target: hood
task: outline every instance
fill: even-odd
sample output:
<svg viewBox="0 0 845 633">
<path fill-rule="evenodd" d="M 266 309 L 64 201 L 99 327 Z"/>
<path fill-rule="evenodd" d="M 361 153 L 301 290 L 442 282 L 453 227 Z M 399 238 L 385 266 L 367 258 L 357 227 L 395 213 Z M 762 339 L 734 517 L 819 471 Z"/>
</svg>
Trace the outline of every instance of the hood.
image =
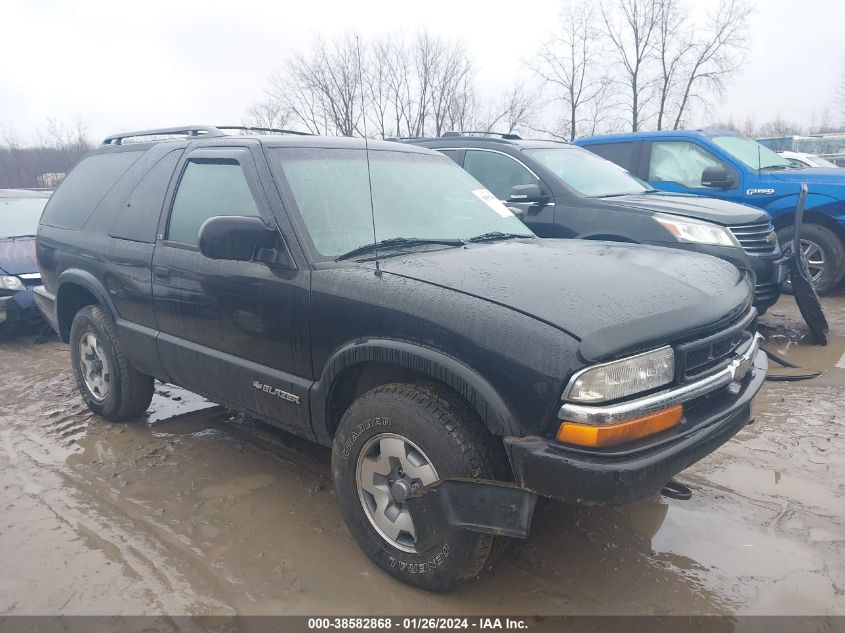
<svg viewBox="0 0 845 633">
<path fill-rule="evenodd" d="M 581 341 L 580 353 L 586 361 L 595 361 L 690 337 L 693 333 L 737 316 L 750 305 L 753 289 L 749 276 L 723 260 L 700 254 L 664 248 L 582 240 L 535 239 L 501 242 L 384 259 L 381 263 L 382 271 L 447 288 L 505 306 L 554 326 Z"/>
<path fill-rule="evenodd" d="M 768 220 L 768 215 L 763 211 L 754 207 L 724 200 L 693 195 L 658 193 L 638 194 L 607 198 L 605 202 L 614 206 L 623 207 L 684 216 L 716 223 L 723 225 L 751 224 Z"/>
<path fill-rule="evenodd" d="M 784 182 L 805 183 L 809 183 L 840 184 L 845 185 L 845 169 L 839 168 L 807 168 L 805 169 L 793 169 L 767 172 L 773 178 Z"/>
<path fill-rule="evenodd" d="M 20 237 L 16 238 L 0 238 L 0 270 L 4 274 L 15 275 L 39 272 L 36 260 L 35 249 L 35 238 L 31 237 Z"/>
</svg>

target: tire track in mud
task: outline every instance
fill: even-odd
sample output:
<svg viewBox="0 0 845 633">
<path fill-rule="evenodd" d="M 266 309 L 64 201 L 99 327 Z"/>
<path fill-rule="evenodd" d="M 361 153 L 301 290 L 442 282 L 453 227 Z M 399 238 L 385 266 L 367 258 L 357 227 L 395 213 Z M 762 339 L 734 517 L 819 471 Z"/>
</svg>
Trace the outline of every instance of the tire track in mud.
<svg viewBox="0 0 845 633">
<path fill-rule="evenodd" d="M 193 577 L 194 570 L 182 560 L 188 553 L 182 544 L 166 538 L 145 520 L 142 513 L 132 511 L 84 468 L 68 467 L 69 461 L 91 448 L 82 445 L 93 440 L 93 462 L 112 457 L 96 438 L 105 423 L 94 416 L 80 399 L 69 368 L 58 372 L 42 360 L 32 365 L 22 364 L 16 373 L 15 394 L 4 388 L 4 400 L 13 414 L 0 416 L 3 450 L 0 454 L 3 505 L 30 508 L 23 516 L 7 517 L 0 528 L 0 536 L 26 530 L 32 515 L 71 542 L 78 560 L 91 558 L 91 551 L 100 552 L 116 586 L 123 586 L 121 602 L 105 604 L 105 611 L 94 606 L 94 613 L 128 612 L 133 613 L 185 613 L 201 615 L 235 612 L 226 603 L 211 597 L 222 593 L 219 587 L 200 587 Z M 21 613 L 20 600 L 3 599 L 0 590 L 0 612 Z M 61 609 L 66 613 L 91 613 L 76 609 L 72 593 Z M 17 349 L 4 346 L 3 355 L 14 363 Z M 80 567 L 82 577 L 101 573 L 101 569 Z M 42 400 L 40 394 L 50 393 L 49 401 Z M 89 595 L 85 608 L 90 609 L 93 601 Z M 21 495 L 30 500 L 23 503 Z"/>
</svg>

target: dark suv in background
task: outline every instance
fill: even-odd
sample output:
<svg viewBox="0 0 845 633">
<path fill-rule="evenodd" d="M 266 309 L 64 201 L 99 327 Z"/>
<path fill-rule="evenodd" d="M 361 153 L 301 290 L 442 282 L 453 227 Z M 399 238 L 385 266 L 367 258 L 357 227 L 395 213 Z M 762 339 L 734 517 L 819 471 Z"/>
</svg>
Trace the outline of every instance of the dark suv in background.
<svg viewBox="0 0 845 633">
<path fill-rule="evenodd" d="M 755 305 L 761 314 L 778 300 L 786 273 L 786 264 L 768 215 L 759 209 L 722 200 L 660 193 L 615 164 L 565 142 L 523 139 L 513 134 L 497 135 L 447 132 L 440 138 L 410 139 L 405 142 L 434 149 L 449 156 L 482 183 L 502 202 L 519 210 L 522 221 L 540 237 L 577 238 L 630 242 L 690 250 L 719 257 L 755 274 Z"/>
<path fill-rule="evenodd" d="M 627 503 L 658 492 L 673 475 L 726 442 L 749 421 L 752 399 L 764 381 L 767 361 L 759 346 L 751 275 L 719 259 L 681 251 L 603 242 L 539 239 L 477 181 L 440 153 L 405 144 L 287 134 L 230 136 L 211 126 L 139 132 L 115 136 L 79 163 L 59 187 L 42 215 L 37 246 L 44 285 L 35 290 L 39 305 L 68 346 L 79 393 L 92 411 L 112 421 L 142 415 L 152 399 L 154 378 L 170 382 L 332 448 L 332 470 L 339 507 L 354 538 L 377 566 L 403 581 L 430 590 L 446 590 L 478 574 L 493 561 L 503 536 L 527 535 L 535 495 L 591 504 Z"/>
</svg>

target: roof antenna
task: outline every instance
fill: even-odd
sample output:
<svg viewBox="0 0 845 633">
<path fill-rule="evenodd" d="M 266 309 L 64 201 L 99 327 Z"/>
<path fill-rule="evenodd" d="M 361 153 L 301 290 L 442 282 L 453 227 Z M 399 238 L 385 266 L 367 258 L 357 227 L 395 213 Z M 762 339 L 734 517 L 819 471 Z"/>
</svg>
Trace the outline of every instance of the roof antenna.
<svg viewBox="0 0 845 633">
<path fill-rule="evenodd" d="M 760 143 L 757 143 L 758 163 L 758 180 L 761 176 L 761 169 L 762 171 L 761 162 L 761 147 Z"/>
<path fill-rule="evenodd" d="M 363 76 L 363 69 L 359 37 L 356 33 L 356 45 L 359 68 L 359 76 L 361 99 L 361 107 L 367 171 L 373 233 L 373 238 L 375 258 L 375 275 L 381 276 L 378 251 L 374 207 L 372 184 L 367 132 Z"/>
</svg>

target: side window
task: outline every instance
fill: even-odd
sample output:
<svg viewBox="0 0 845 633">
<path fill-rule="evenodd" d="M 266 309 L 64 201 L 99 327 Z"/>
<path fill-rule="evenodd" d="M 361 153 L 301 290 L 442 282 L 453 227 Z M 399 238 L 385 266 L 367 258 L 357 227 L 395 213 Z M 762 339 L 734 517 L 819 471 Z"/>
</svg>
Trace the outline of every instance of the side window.
<svg viewBox="0 0 845 633">
<path fill-rule="evenodd" d="M 210 217 L 226 215 L 247 216 L 258 216 L 259 212 L 240 164 L 233 160 L 197 160 L 188 162 L 179 184 L 173 204 L 168 229 L 167 239 L 188 244 L 197 245 L 198 231 L 203 222 Z"/>
<path fill-rule="evenodd" d="M 652 142 L 648 181 L 674 182 L 688 188 L 701 188 L 702 172 L 708 167 L 725 165 L 707 151 L 693 143 L 680 141 Z"/>
<path fill-rule="evenodd" d="M 634 143 L 628 142 L 623 142 L 619 143 L 591 144 L 584 148 L 620 166 L 629 171 L 632 171 L 633 161 L 632 159 Z"/>
<path fill-rule="evenodd" d="M 144 152 L 140 151 L 123 151 L 97 154 L 86 157 L 74 168 L 57 189 L 48 203 L 41 220 L 45 224 L 64 228 L 77 229 L 82 227 L 105 196 L 118 180 Z"/>
<path fill-rule="evenodd" d="M 464 161 L 464 169 L 478 180 L 500 200 L 505 200 L 509 198 L 512 187 L 527 184 L 535 184 L 538 180 L 523 166 L 515 160 L 505 155 L 489 151 L 467 150 Z"/>
<path fill-rule="evenodd" d="M 441 150 L 438 149 L 439 152 L 447 156 L 460 165 L 460 150 L 451 149 Z"/>
<path fill-rule="evenodd" d="M 149 243 L 154 243 L 164 198 L 173 172 L 182 153 L 180 149 L 169 152 L 158 161 L 143 177 L 124 203 L 109 232 L 111 237 Z"/>
</svg>

